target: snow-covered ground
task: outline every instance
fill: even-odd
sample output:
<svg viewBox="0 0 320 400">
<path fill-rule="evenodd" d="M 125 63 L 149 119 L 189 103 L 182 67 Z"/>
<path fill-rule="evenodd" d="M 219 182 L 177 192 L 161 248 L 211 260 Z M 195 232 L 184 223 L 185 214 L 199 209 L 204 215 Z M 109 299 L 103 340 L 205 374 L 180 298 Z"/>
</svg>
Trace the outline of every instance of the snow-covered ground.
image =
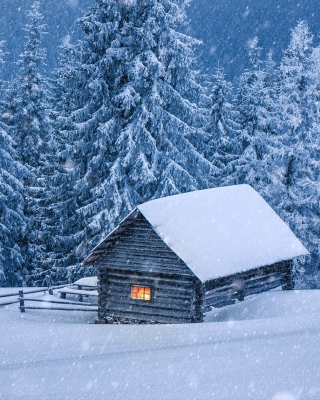
<svg viewBox="0 0 320 400">
<path fill-rule="evenodd" d="M 233 399 L 271 399 L 275 400 L 320 399 L 320 291 L 299 291 L 291 292 L 273 291 L 250 298 L 241 303 L 211 312 L 203 324 L 165 325 L 94 325 L 94 313 L 28 310 L 24 315 L 19 312 L 17 304 L 0 307 L 0 399 L 6 400 L 15 399 L 148 399 Z"/>
</svg>

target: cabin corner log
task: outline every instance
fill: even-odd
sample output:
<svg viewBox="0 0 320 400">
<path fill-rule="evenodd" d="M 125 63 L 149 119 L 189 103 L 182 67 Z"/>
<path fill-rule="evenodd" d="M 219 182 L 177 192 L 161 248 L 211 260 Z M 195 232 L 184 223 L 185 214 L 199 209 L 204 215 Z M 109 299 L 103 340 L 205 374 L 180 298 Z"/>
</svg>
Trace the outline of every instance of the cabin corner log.
<svg viewBox="0 0 320 400">
<path fill-rule="evenodd" d="M 204 289 L 204 285 L 200 282 L 195 280 L 194 285 L 194 289 L 193 310 L 193 314 L 191 320 L 191 322 L 203 322 L 204 306 L 205 294 Z"/>
<path fill-rule="evenodd" d="M 294 288 L 294 283 L 293 268 L 293 264 L 291 260 L 290 267 L 289 269 L 288 267 L 284 277 L 284 284 L 282 285 L 282 289 L 285 290 L 293 290 Z"/>
</svg>

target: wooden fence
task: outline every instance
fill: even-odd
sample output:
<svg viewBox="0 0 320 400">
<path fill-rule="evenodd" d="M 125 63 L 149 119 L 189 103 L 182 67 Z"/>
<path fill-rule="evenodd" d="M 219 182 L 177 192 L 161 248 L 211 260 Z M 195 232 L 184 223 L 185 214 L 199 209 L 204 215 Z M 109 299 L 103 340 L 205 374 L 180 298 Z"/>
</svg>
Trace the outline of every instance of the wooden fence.
<svg viewBox="0 0 320 400">
<path fill-rule="evenodd" d="M 10 292 L 12 293 L 0 294 L 0 299 L 3 298 L 7 298 L 14 297 L 14 299 L 9 300 L 6 302 L 2 302 L 0 303 L 0 307 L 16 303 L 20 302 L 19 301 L 15 296 L 19 296 L 19 292 L 21 289 L 16 288 L 18 289 L 17 290 Z M 50 289 L 51 290 L 63 288 L 69 286 L 67 285 L 59 285 L 57 286 L 49 287 L 37 288 L 38 289 L 27 288 L 22 290 L 27 290 L 24 294 L 27 295 L 35 293 L 46 292 L 50 293 Z"/>
<path fill-rule="evenodd" d="M 88 311 L 97 312 L 98 308 L 97 304 L 82 301 L 84 297 L 92 296 L 96 298 L 98 294 L 96 288 L 92 286 L 83 286 L 75 284 L 70 284 L 68 285 L 51 286 L 40 288 L 18 288 L 9 293 L 0 294 L 0 299 L 7 297 L 8 301 L 0 302 L 0 307 L 16 303 L 19 303 L 19 310 L 24 313 L 28 309 L 50 310 L 67 311 Z M 66 294 L 77 295 L 78 297 L 78 301 L 66 300 Z M 49 296 L 43 297 L 35 297 L 31 295 L 33 294 L 42 292 L 46 294 L 47 292 Z M 60 298 L 53 295 L 53 290 L 59 290 L 60 294 Z"/>
<path fill-rule="evenodd" d="M 74 301 L 58 298 L 53 295 L 52 288 L 50 288 L 49 291 L 50 298 L 36 298 L 24 297 L 24 293 L 23 290 L 19 290 L 19 294 L 18 301 L 20 302 L 19 309 L 23 313 L 28 309 L 46 310 L 65 311 L 88 311 L 97 312 L 98 310 L 97 304 L 88 303 L 81 301 Z M 35 305 L 25 305 L 25 302 L 29 302 L 32 303 L 37 302 L 43 304 Z"/>
</svg>

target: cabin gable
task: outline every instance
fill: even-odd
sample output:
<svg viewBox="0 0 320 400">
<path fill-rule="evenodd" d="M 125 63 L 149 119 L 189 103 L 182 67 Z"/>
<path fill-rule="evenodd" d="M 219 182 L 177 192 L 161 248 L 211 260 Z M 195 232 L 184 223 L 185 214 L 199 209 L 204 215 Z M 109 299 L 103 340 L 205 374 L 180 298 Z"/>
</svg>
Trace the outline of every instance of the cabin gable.
<svg viewBox="0 0 320 400">
<path fill-rule="evenodd" d="M 99 296 L 98 313 L 99 319 L 118 318 L 124 318 L 160 322 L 198 322 L 202 321 L 201 300 L 202 283 L 179 257 L 168 247 L 154 230 L 151 225 L 140 213 L 136 213 L 130 222 L 125 220 L 119 227 L 125 226 L 120 235 L 116 235 L 110 244 L 101 253 L 101 245 L 97 250 L 99 255 L 94 262 L 98 270 L 98 284 Z M 139 289 L 141 293 L 137 294 Z"/>
</svg>

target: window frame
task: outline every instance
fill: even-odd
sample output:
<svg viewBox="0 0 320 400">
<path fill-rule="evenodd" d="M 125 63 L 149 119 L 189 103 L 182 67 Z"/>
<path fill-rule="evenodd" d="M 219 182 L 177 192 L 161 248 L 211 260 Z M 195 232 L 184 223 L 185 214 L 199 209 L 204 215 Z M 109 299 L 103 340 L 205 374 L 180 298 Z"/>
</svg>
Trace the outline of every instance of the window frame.
<svg viewBox="0 0 320 400">
<path fill-rule="evenodd" d="M 137 300 L 141 301 L 150 302 L 153 300 L 153 288 L 152 286 L 148 286 L 139 284 L 131 284 L 130 289 L 130 299 L 133 300 Z M 150 289 L 150 299 L 148 300 L 144 298 L 132 297 L 134 287 L 139 288 L 146 288 Z M 146 294 L 145 292 L 144 295 Z"/>
</svg>

